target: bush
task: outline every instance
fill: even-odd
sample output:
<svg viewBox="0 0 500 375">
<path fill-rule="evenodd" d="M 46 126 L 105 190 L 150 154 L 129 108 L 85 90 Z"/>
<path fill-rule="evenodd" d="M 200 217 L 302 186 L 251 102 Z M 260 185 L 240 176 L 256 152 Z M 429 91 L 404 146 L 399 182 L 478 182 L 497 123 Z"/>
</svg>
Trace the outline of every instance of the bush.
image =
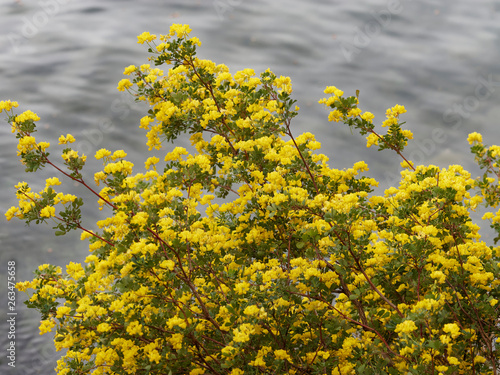
<svg viewBox="0 0 500 375">
<path fill-rule="evenodd" d="M 162 144 L 188 132 L 196 153 L 177 146 L 163 161 L 153 155 L 144 162 L 147 172 L 134 174 L 124 151 L 99 150 L 94 157 L 103 160 L 104 169 L 94 174 L 98 189 L 87 184 L 81 173 L 87 158 L 71 148 L 74 137 L 69 134 L 59 138 L 65 170 L 49 159 L 49 143 L 34 140 L 38 116 L 30 111 L 15 116 L 12 111 L 17 102 L 0 102 L 19 141 L 18 154 L 30 173 L 48 165 L 94 192 L 102 208 L 111 210 L 109 218 L 96 222 L 101 231 L 93 232 L 82 225 L 80 209 L 84 200 L 70 194 L 58 193 L 54 188 L 61 183 L 57 177 L 47 179 L 44 190 L 35 194 L 25 182 L 16 186 L 20 206 L 9 209 L 5 216 L 38 223 L 53 222 L 56 236 L 78 228 L 91 251 L 84 264 L 70 263 L 65 270 L 46 264 L 39 267 L 33 281 L 17 283 L 18 290 L 34 289 L 26 305 L 42 313 L 41 334 L 54 329 L 56 350 L 68 349 L 56 367 L 59 374 L 355 374 L 497 374 L 499 365 L 500 248 L 484 243 L 469 215 L 481 203 L 494 207 L 499 203 L 500 146 L 485 147 L 477 132 L 468 137 L 479 165 L 487 170 L 482 178 L 475 180 L 460 166 L 415 166 L 402 154 L 412 132 L 402 129 L 399 117 L 406 111 L 400 104 L 388 110 L 382 126 L 389 128 L 384 136 L 375 129 L 372 114 L 359 109 L 358 95 L 347 97 L 332 85 L 325 89 L 330 96 L 319 101 L 331 109 L 329 121 L 343 122 L 367 136 L 367 145 L 392 150 L 403 159 L 400 186 L 388 188 L 382 196 L 372 193 L 377 181 L 364 175 L 369 166 L 361 160 L 345 171 L 330 168 L 313 134 L 292 135 L 291 121 L 299 111 L 291 97 L 291 79 L 277 76 L 268 69 L 257 77 L 251 68 L 230 75 L 228 67 L 195 57 L 199 39 L 190 36 L 188 25 L 172 25 L 169 35 L 140 34 L 138 43 L 146 43 L 154 66 L 169 65 L 168 73 L 147 64 L 127 67 L 124 73 L 132 77 L 119 82 L 118 90 L 127 90 L 151 107 L 139 125 L 146 130 L 149 149 L 160 149 Z M 484 215 L 496 232 L 500 232 L 500 212 Z M 226 199 L 223 204 L 214 203 L 215 197 Z"/>
</svg>

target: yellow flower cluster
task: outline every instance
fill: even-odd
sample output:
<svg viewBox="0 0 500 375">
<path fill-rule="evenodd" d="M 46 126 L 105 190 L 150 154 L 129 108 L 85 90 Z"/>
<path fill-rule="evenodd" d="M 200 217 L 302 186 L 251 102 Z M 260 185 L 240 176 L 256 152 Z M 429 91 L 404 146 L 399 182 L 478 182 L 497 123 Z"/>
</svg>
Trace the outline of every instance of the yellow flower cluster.
<svg viewBox="0 0 500 375">
<path fill-rule="evenodd" d="M 75 138 L 70 134 L 68 134 L 65 136 L 61 135 L 59 138 L 59 144 L 66 144 L 75 142 Z"/>
<path fill-rule="evenodd" d="M 30 110 L 28 110 L 15 117 L 15 122 L 18 123 L 24 122 L 27 121 L 39 121 L 40 119 L 38 115 L 34 113 Z"/>
<path fill-rule="evenodd" d="M 383 122 L 382 127 L 387 127 L 392 125 L 396 125 L 398 122 L 399 115 L 406 113 L 406 109 L 402 106 L 401 105 L 397 105 L 386 111 L 386 115 L 387 119 Z"/>
<path fill-rule="evenodd" d="M 16 108 L 19 106 L 18 102 L 9 100 L 5 101 L 0 101 L 0 111 L 10 111 L 13 109 L 11 108 Z"/>
</svg>

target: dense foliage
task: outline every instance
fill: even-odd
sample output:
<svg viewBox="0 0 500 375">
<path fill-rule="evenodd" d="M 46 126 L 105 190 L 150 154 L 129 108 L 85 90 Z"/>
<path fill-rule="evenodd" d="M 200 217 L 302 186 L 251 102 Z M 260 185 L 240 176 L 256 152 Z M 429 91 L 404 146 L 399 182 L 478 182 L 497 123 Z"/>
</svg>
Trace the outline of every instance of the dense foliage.
<svg viewBox="0 0 500 375">
<path fill-rule="evenodd" d="M 19 290 L 34 290 L 26 304 L 42 313 L 41 333 L 56 329 L 55 348 L 68 350 L 57 365 L 58 374 L 413 374 L 498 374 L 500 331 L 500 248 L 483 242 L 470 216 L 480 203 L 495 207 L 499 201 L 500 146 L 485 146 L 479 133 L 468 136 L 478 163 L 487 170 L 482 178 L 475 180 L 459 164 L 444 168 L 414 164 L 402 154 L 412 132 L 402 129 L 403 106 L 397 105 L 387 111 L 385 136 L 375 129 L 373 114 L 360 110 L 358 96 L 344 97 L 342 91 L 330 85 L 324 92 L 330 96 L 319 101 L 331 109 L 329 121 L 343 122 L 367 137 L 367 145 L 392 150 L 403 159 L 400 183 L 379 196 L 372 192 L 378 181 L 365 175 L 369 166 L 362 160 L 346 170 L 332 169 L 313 134 L 292 135 L 291 122 L 300 109 L 294 105 L 290 77 L 278 77 L 268 69 L 257 77 L 251 68 L 231 74 L 226 66 L 195 57 L 199 39 L 190 36 L 188 25 L 172 25 L 169 34 L 158 37 L 144 32 L 137 40 L 149 46 L 151 64 L 127 67 L 117 89 L 129 91 L 151 108 L 141 122 L 150 149 L 160 149 L 162 144 L 188 132 L 196 153 L 177 146 L 163 161 L 153 155 L 145 160 L 146 173 L 134 173 L 125 151 L 98 150 L 95 157 L 104 163 L 103 170 L 95 173 L 95 188 L 81 177 L 87 157 L 72 149 L 73 135 L 61 136 L 63 168 L 48 156 L 49 143 L 34 140 L 38 116 L 30 111 L 15 115 L 16 102 L 2 101 L 0 105 L 19 140 L 18 153 L 28 172 L 49 165 L 91 190 L 110 217 L 97 223 L 99 231 L 88 230 L 81 221 L 82 198 L 57 192 L 58 177 L 48 178 L 44 189 L 36 194 L 24 181 L 16 186 L 20 206 L 9 209 L 5 216 L 32 222 L 52 222 L 58 236 L 74 229 L 81 230 L 91 252 L 84 264 L 70 263 L 64 272 L 51 264 L 38 267 L 34 280 L 18 283 Z M 500 232 L 500 212 L 485 214 L 495 231 Z M 225 198 L 217 204 L 214 197 Z"/>
</svg>

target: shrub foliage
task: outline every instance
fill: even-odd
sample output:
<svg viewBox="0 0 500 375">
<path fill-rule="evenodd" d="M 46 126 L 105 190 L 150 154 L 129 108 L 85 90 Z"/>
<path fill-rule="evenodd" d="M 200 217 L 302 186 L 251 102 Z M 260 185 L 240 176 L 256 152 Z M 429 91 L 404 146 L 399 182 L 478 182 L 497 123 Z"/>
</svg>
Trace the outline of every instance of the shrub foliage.
<svg viewBox="0 0 500 375">
<path fill-rule="evenodd" d="M 84 227 L 81 218 L 82 198 L 55 191 L 62 182 L 56 177 L 47 179 L 45 188 L 37 194 L 23 181 L 16 186 L 19 205 L 7 211 L 7 219 L 16 217 L 30 223 L 53 223 L 56 236 L 75 229 L 82 231 L 82 240 L 88 240 L 90 253 L 84 264 L 70 263 L 65 269 L 45 264 L 37 268 L 34 280 L 17 283 L 18 290 L 33 290 L 26 305 L 41 312 L 40 334 L 55 329 L 55 348 L 67 350 L 57 365 L 58 374 L 441 374 L 498 374 L 500 345 L 499 302 L 500 248 L 484 243 L 469 215 L 482 203 L 495 208 L 499 201 L 500 146 L 485 146 L 479 133 L 468 135 L 472 151 L 486 174 L 476 180 L 458 164 L 443 168 L 413 164 L 402 152 L 413 133 L 403 129 L 399 117 L 407 110 L 399 104 L 387 111 L 384 135 L 373 125 L 373 114 L 360 110 L 358 95 L 347 97 L 333 85 L 326 88 L 327 97 L 319 101 L 330 109 L 329 121 L 345 123 L 367 137 L 367 145 L 390 150 L 402 159 L 401 181 L 378 196 L 372 192 L 378 181 L 365 175 L 369 166 L 362 160 L 346 170 L 332 169 L 313 134 L 293 135 L 291 121 L 300 109 L 293 104 L 291 80 L 267 70 L 258 76 L 249 68 L 232 75 L 227 67 L 196 57 L 199 39 L 189 36 L 189 26 L 173 24 L 168 35 L 141 34 L 137 41 L 148 46 L 150 64 L 127 67 L 117 89 L 130 92 L 151 108 L 139 124 L 147 131 L 147 143 L 151 151 L 187 132 L 196 152 L 177 147 L 162 160 L 155 156 L 147 157 L 144 173 L 135 173 L 125 151 L 98 150 L 95 157 L 103 161 L 103 169 L 94 175 L 96 187 L 82 178 L 86 157 L 70 147 L 75 138 L 69 134 L 60 137 L 63 166 L 49 157 L 49 143 L 35 141 L 37 115 L 30 111 L 14 115 L 15 101 L 0 102 L 18 139 L 18 154 L 28 173 L 49 165 L 71 180 L 79 182 L 96 195 L 101 209 L 109 210 L 109 217 L 98 222 L 96 232 Z M 498 234 L 500 230 L 500 211 L 483 216 Z"/>
</svg>

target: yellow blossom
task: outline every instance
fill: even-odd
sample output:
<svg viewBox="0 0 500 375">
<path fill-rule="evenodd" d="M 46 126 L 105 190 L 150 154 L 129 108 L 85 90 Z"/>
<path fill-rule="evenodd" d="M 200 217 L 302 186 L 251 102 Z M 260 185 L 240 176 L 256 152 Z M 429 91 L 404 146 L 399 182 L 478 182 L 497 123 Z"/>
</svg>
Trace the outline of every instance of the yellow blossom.
<svg viewBox="0 0 500 375">
<path fill-rule="evenodd" d="M 129 75 L 137 70 L 137 67 L 134 65 L 128 65 L 130 66 L 126 67 L 123 73 L 125 75 Z"/>
<path fill-rule="evenodd" d="M 56 177 L 51 178 L 47 179 L 46 180 L 46 187 L 52 186 L 61 185 L 61 184 L 60 180 Z"/>
<path fill-rule="evenodd" d="M 130 80 L 125 78 L 125 79 L 120 80 L 118 84 L 117 89 L 120 91 L 124 91 L 129 88 L 132 87 L 132 82 L 130 82 Z"/>
<path fill-rule="evenodd" d="M 95 158 L 98 160 L 102 159 L 111 155 L 111 152 L 109 150 L 103 149 L 101 149 L 97 151 L 95 155 Z"/>
<path fill-rule="evenodd" d="M 65 136 L 61 135 L 58 140 L 59 140 L 59 144 L 64 144 L 71 143 L 75 142 L 75 138 L 70 134 L 68 134 Z"/>
<path fill-rule="evenodd" d="M 9 100 L 5 101 L 0 101 L 0 111 L 4 111 L 2 110 L 8 111 L 12 111 L 10 110 L 14 107 L 18 107 L 18 102 Z"/>
<path fill-rule="evenodd" d="M 45 206 L 40 212 L 40 216 L 48 218 L 55 216 L 55 208 L 51 206 Z"/>
<path fill-rule="evenodd" d="M 400 336 L 403 334 L 408 333 L 410 333 L 417 329 L 417 327 L 414 322 L 414 321 L 408 319 L 400 323 L 396 326 L 395 332 Z"/>
<path fill-rule="evenodd" d="M 40 119 L 40 117 L 36 114 L 31 111 L 32 110 L 27 110 L 21 114 L 17 116 L 16 115 L 15 121 L 19 123 L 20 123 L 31 120 L 34 121 L 39 121 Z"/>
<path fill-rule="evenodd" d="M 5 214 L 7 220 L 10 221 L 13 217 L 17 216 L 18 212 L 19 212 L 19 208 L 14 206 L 10 208 L 9 208 Z"/>
<path fill-rule="evenodd" d="M 61 318 L 65 315 L 67 315 L 71 312 L 71 308 L 68 306 L 61 306 L 57 308 L 56 318 Z"/>
<path fill-rule="evenodd" d="M 116 150 L 113 154 L 112 156 L 111 154 L 111 159 L 115 160 L 119 158 L 123 158 L 127 156 L 127 153 L 123 150 Z"/>
<path fill-rule="evenodd" d="M 170 28 L 170 36 L 177 35 L 178 38 L 182 38 L 185 37 L 192 31 L 190 27 L 186 24 L 183 25 L 179 24 L 173 24 Z"/>
<path fill-rule="evenodd" d="M 374 115 L 370 112 L 367 112 L 363 113 L 360 117 L 366 121 L 370 123 L 372 123 L 373 119 L 374 119 Z"/>
<path fill-rule="evenodd" d="M 368 148 L 372 146 L 373 145 L 378 145 L 379 137 L 378 135 L 374 133 L 371 133 L 366 137 L 367 141 L 367 146 Z"/>
<path fill-rule="evenodd" d="M 334 86 L 327 86 L 325 90 L 324 89 L 324 93 L 328 94 L 332 94 L 337 97 L 340 97 L 345 93 L 341 90 L 340 90 Z"/>
<path fill-rule="evenodd" d="M 52 320 L 44 320 L 39 323 L 41 323 L 39 327 L 40 333 L 40 335 L 42 335 L 51 331 L 54 326 L 56 325 L 54 321 Z"/>
<path fill-rule="evenodd" d="M 467 140 L 471 146 L 474 142 L 481 143 L 483 142 L 482 136 L 480 133 L 474 132 L 469 134 Z"/>
<path fill-rule="evenodd" d="M 137 37 L 139 45 L 140 44 L 144 44 L 144 42 L 152 42 L 155 38 L 156 40 L 156 35 L 153 34 L 153 35 L 148 32 L 145 32 L 143 33 Z"/>
<path fill-rule="evenodd" d="M 460 330 L 459 326 L 455 323 L 448 323 L 450 324 L 445 324 L 443 328 L 443 331 L 450 334 L 453 339 L 454 339 L 460 335 Z"/>
</svg>

